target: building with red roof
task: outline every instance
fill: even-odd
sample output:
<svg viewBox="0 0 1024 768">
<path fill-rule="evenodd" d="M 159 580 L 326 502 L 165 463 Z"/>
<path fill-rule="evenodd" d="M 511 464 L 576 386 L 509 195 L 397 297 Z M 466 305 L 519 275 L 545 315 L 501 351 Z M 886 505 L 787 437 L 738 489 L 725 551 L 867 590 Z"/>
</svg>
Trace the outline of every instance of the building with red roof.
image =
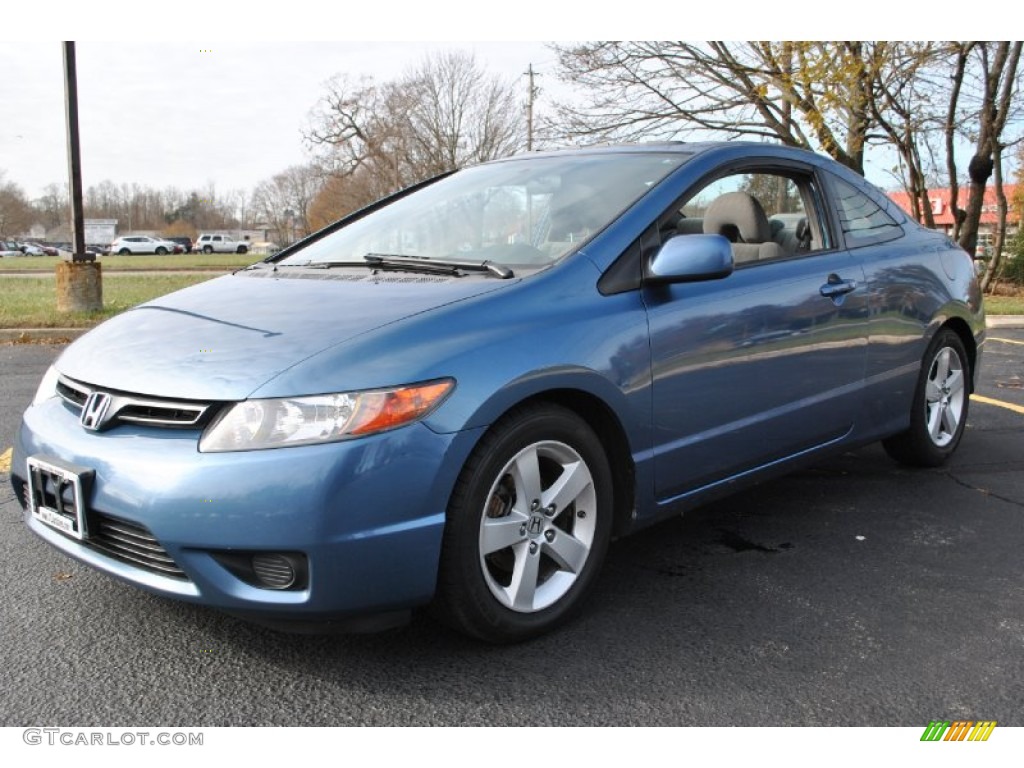
<svg viewBox="0 0 1024 768">
<path fill-rule="evenodd" d="M 928 195 L 936 228 L 950 235 L 954 225 L 954 218 L 950 203 L 951 195 L 949 188 L 929 189 Z M 994 186 L 988 186 L 985 191 L 979 228 L 979 245 L 987 246 L 992 244 L 997 224 L 998 214 L 995 190 Z M 1009 206 L 1007 216 L 1007 236 L 1011 235 L 1017 231 L 1020 221 L 1020 213 L 1013 204 L 1018 184 L 1004 184 L 1004 190 Z M 905 211 L 912 215 L 909 195 L 904 191 L 886 193 L 890 198 Z M 965 209 L 970 193 L 969 187 L 961 187 L 958 191 L 958 208 Z"/>
</svg>

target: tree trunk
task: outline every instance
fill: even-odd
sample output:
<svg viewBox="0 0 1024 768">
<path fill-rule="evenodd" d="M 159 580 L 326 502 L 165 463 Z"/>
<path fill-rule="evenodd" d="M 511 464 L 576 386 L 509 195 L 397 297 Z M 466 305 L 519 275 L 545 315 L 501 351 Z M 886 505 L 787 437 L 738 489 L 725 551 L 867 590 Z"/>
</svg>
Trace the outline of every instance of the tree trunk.
<svg viewBox="0 0 1024 768">
<path fill-rule="evenodd" d="M 988 180 L 992 176 L 994 164 L 991 154 L 986 155 L 978 153 L 972 157 L 968 169 L 970 179 L 968 203 L 964 222 L 960 233 L 959 244 L 972 256 L 976 252 L 978 231 L 984 203 L 984 195 Z"/>
<path fill-rule="evenodd" d="M 994 151 L 994 181 L 997 204 L 997 223 L 992 253 L 989 263 L 981 282 L 981 288 L 983 292 L 987 292 L 992 283 L 996 281 L 1002 269 L 1002 256 L 1005 238 L 1005 232 L 1008 206 L 1002 179 L 1001 162 L 1002 146 L 997 142 Z"/>
<path fill-rule="evenodd" d="M 970 195 L 963 227 L 959 240 L 960 245 L 972 255 L 976 251 L 979 226 L 984 203 L 984 192 L 988 179 L 992 176 L 996 158 L 1001 159 L 1000 138 L 1008 117 L 1017 77 L 1017 70 L 1022 45 L 1020 41 L 1012 43 L 1002 42 L 996 44 L 995 53 L 990 62 L 988 44 L 980 42 L 977 47 L 981 59 L 984 96 L 979 114 L 980 128 L 976 149 L 968 168 L 970 180 Z M 991 283 L 993 277 L 989 276 L 986 282 Z"/>
<path fill-rule="evenodd" d="M 959 241 L 961 228 L 966 214 L 959 206 L 959 184 L 955 153 L 956 114 L 959 103 L 959 99 L 969 55 L 974 44 L 969 42 L 965 44 L 960 43 L 956 44 L 957 59 L 952 77 L 952 87 L 944 129 L 946 149 L 947 169 L 950 187 L 950 209 L 954 224 L 951 236 L 955 241 Z"/>
</svg>

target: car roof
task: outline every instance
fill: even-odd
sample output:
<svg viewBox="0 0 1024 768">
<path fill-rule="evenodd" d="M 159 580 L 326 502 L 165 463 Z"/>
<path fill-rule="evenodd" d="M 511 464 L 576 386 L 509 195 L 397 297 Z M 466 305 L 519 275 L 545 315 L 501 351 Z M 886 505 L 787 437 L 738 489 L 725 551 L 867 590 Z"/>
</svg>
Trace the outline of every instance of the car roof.
<svg viewBox="0 0 1024 768">
<path fill-rule="evenodd" d="M 690 142 L 686 141 L 667 141 L 632 143 L 611 143 L 558 149 L 540 152 L 523 153 L 507 158 L 490 161 L 486 164 L 505 162 L 535 157 L 560 157 L 588 155 L 635 153 L 641 154 L 666 153 L 676 153 L 692 156 L 721 153 L 727 155 L 740 155 L 748 153 L 798 160 L 818 165 L 832 164 L 837 165 L 831 158 L 811 150 L 774 143 L 735 140 Z"/>
</svg>

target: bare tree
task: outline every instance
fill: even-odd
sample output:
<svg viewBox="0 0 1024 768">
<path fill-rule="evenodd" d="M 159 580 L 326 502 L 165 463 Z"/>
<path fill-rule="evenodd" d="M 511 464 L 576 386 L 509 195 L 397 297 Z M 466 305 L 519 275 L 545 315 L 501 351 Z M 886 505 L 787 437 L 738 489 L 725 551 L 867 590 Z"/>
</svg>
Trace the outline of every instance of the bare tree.
<svg viewBox="0 0 1024 768">
<path fill-rule="evenodd" d="M 562 105 L 549 129 L 572 140 L 608 140 L 673 139 L 708 131 L 723 137 L 772 138 L 788 145 L 822 150 L 850 168 L 863 173 L 864 151 L 871 122 L 870 96 L 872 71 L 868 48 L 859 42 L 760 42 L 600 41 L 553 47 L 559 58 L 559 76 L 585 94 L 583 103 Z"/>
<path fill-rule="evenodd" d="M 397 80 L 378 84 L 369 78 L 356 80 L 340 75 L 328 82 L 327 91 L 312 111 L 305 137 L 326 175 L 345 180 L 327 185 L 317 215 L 335 217 L 423 179 L 472 164 L 512 154 L 525 146 L 525 127 L 520 116 L 517 98 L 511 83 L 486 73 L 470 54 L 454 52 L 428 57 Z M 331 211 L 329 201 L 336 201 L 346 207 Z"/>
<path fill-rule="evenodd" d="M 44 187 L 43 195 L 33 203 L 38 221 L 47 229 L 55 228 L 70 221 L 70 212 L 69 195 L 67 184 L 60 185 L 52 182 Z"/>
<path fill-rule="evenodd" d="M 953 42 L 953 64 L 950 74 L 951 85 L 943 129 L 945 140 L 946 166 L 950 190 L 950 207 L 954 221 L 952 236 L 955 240 L 959 239 L 960 231 L 967 213 L 959 207 L 959 181 L 957 173 L 955 146 L 958 128 L 958 115 L 960 98 L 969 58 L 975 44 L 974 42 Z"/>
<path fill-rule="evenodd" d="M 3 182 L 3 171 L 0 171 L 0 235 L 10 237 L 23 234 L 33 224 L 34 212 L 21 187 L 13 182 Z"/>
<path fill-rule="evenodd" d="M 935 111 L 942 107 L 939 62 L 949 52 L 947 47 L 927 42 L 874 42 L 864 44 L 870 50 L 871 92 L 868 100 L 873 124 L 877 126 L 878 136 L 868 135 L 868 141 L 887 142 L 897 150 L 900 160 L 900 180 L 908 195 L 912 216 L 929 227 L 936 226 L 929 198 L 929 158 L 921 153 L 929 150 L 929 135 L 938 131 L 941 124 L 941 116 Z"/>
<path fill-rule="evenodd" d="M 291 167 L 269 179 L 258 184 L 253 193 L 251 203 L 253 213 L 267 223 L 276 233 L 278 241 L 285 245 L 293 241 L 296 235 L 303 236 L 310 233 L 309 214 L 310 208 L 322 186 L 322 178 L 318 168 L 312 165 Z"/>
<path fill-rule="evenodd" d="M 450 52 L 427 57 L 405 77 L 401 89 L 408 103 L 407 127 L 412 152 L 411 163 L 427 177 L 462 167 L 513 154 L 524 146 L 524 127 L 521 123 L 519 105 L 511 85 L 497 76 L 488 76 L 471 55 L 461 52 Z"/>
<path fill-rule="evenodd" d="M 976 122 L 977 130 L 968 132 L 975 144 L 974 153 L 968 165 L 969 195 L 957 241 L 972 255 L 976 250 L 978 233 L 983 211 L 985 191 L 990 178 L 994 178 L 996 188 L 997 208 L 1002 225 L 997 229 L 1004 230 L 1007 205 L 1002 182 L 1002 153 L 1007 145 L 1003 136 L 1019 90 L 1019 66 L 1022 42 L 975 42 L 968 52 L 974 64 L 973 70 L 968 64 L 965 77 L 973 77 L 973 89 L 977 100 Z M 998 271 L 1002 254 L 1003 234 L 997 230 L 996 247 L 987 271 L 982 279 L 982 290 L 987 290 Z M 955 163 L 951 162 L 951 177 L 955 176 Z"/>
</svg>

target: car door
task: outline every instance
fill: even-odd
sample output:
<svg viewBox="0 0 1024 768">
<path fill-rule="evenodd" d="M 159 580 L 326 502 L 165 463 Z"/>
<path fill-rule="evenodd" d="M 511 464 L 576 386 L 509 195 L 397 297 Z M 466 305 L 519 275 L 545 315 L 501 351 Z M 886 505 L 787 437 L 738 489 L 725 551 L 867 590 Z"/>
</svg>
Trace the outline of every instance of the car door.
<svg viewBox="0 0 1024 768">
<path fill-rule="evenodd" d="M 730 277 L 712 281 L 643 288 L 649 321 L 652 362 L 652 409 L 656 497 L 663 504 L 685 499 L 701 490 L 841 440 L 852 431 L 861 400 L 868 332 L 868 305 L 861 266 L 855 256 L 841 247 L 832 216 L 827 214 L 819 180 L 811 168 L 773 164 L 769 170 L 749 167 L 720 176 L 687 195 L 674 228 L 679 238 L 691 233 L 723 234 L 732 239 L 736 268 Z M 716 201 L 729 195 L 743 200 L 754 196 L 769 223 L 770 237 L 756 237 L 729 222 L 715 222 Z"/>
<path fill-rule="evenodd" d="M 903 217 L 894 203 L 855 177 L 844 180 L 830 173 L 825 176 L 838 214 L 838 227 L 848 247 L 863 264 L 871 305 L 870 343 L 866 369 L 865 428 L 875 433 L 889 433 L 905 421 L 912 402 L 922 359 L 929 335 L 927 328 L 948 296 L 952 273 L 944 271 L 942 252 L 949 246 L 941 234 L 931 232 L 910 237 L 900 221 Z"/>
</svg>

